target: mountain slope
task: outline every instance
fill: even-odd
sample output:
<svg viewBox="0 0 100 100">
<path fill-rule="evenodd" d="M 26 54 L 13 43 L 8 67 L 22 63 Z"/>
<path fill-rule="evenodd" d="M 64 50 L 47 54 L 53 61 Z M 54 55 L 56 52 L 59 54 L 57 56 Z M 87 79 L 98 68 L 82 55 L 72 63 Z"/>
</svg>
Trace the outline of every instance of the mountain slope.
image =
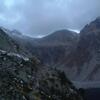
<svg viewBox="0 0 100 100">
<path fill-rule="evenodd" d="M 40 59 L 42 63 L 46 64 L 47 65 L 54 65 L 58 63 L 63 57 L 68 55 L 70 51 L 74 49 L 78 40 L 78 34 L 74 32 L 67 30 L 60 30 L 58 31 L 57 31 L 45 37 L 40 39 L 41 38 L 32 38 L 25 36 L 11 36 L 19 45 L 30 53 L 30 55 L 28 56 L 34 55 Z"/>
<path fill-rule="evenodd" d="M 3 49 L 8 51 L 12 51 L 12 50 L 16 52 L 17 52 L 18 48 L 18 46 L 13 40 L 10 36 L 8 36 L 0 27 L 0 49 Z"/>
<path fill-rule="evenodd" d="M 8 52 L 15 52 L 15 53 L 18 53 L 23 55 L 27 55 L 27 56 L 31 54 L 27 51 L 27 49 L 24 48 L 24 46 L 22 46 L 21 44 L 20 45 L 18 41 L 16 41 L 16 38 L 13 37 L 17 37 L 18 35 L 17 33 L 16 34 L 14 34 L 15 31 L 11 31 L 2 27 L 0 28 L 0 49 L 8 51 Z M 18 38 L 21 39 L 20 36 Z M 16 31 L 17 32 L 17 31 Z M 12 32 L 13 32 L 13 33 Z M 14 35 L 13 34 L 14 34 Z M 17 34 L 17 35 L 16 34 Z"/>
<path fill-rule="evenodd" d="M 67 76 L 68 74 L 70 78 L 77 80 L 84 81 L 84 80 L 91 81 L 100 81 L 100 76 L 99 78 L 100 74 L 100 18 L 97 18 L 96 20 L 92 22 L 88 25 L 86 25 L 80 33 L 79 42 L 78 40 L 77 48 L 67 57 L 65 59 L 62 63 L 61 65 L 64 65 L 64 70 L 66 69 Z M 72 74 L 70 73 L 75 72 Z"/>
<path fill-rule="evenodd" d="M 38 42 L 37 47 L 38 45 L 41 46 L 58 46 L 56 45 L 61 46 L 59 45 L 63 46 L 70 45 L 73 41 L 73 43 L 77 41 L 74 40 L 76 40 L 78 36 L 79 35 L 74 32 L 67 30 L 60 30 L 58 31 L 57 31 L 43 38 L 39 39 L 38 38 Z"/>
<path fill-rule="evenodd" d="M 78 40 L 78 36 L 77 33 L 66 30 L 62 30 L 55 32 L 43 38 L 35 40 L 35 45 L 33 41 L 33 45 L 31 45 L 33 49 L 29 51 L 31 52 L 39 58 L 42 62 L 46 64 L 51 65 L 51 64 L 54 65 L 60 62 L 61 60 L 62 59 L 70 53 L 72 49 L 73 50 L 74 49 L 76 44 Z"/>
<path fill-rule="evenodd" d="M 44 68 L 41 69 L 42 66 L 40 64 L 35 58 L 30 58 L 24 57 L 21 55 L 15 53 L 9 52 L 11 53 L 5 52 L 7 51 L 0 50 L 0 100 L 67 100 L 82 100 L 82 98 L 78 91 L 66 77 L 65 74 L 59 71 L 52 69 L 53 70 L 48 69 L 48 71 L 44 72 Z"/>
<path fill-rule="evenodd" d="M 77 81 L 75 80 L 82 81 L 86 80 L 89 81 L 100 81 L 99 72 L 100 74 L 100 67 L 99 69 L 100 63 L 100 18 L 98 18 L 92 22 L 84 27 L 81 31 L 80 34 L 78 34 L 74 32 L 66 30 L 63 30 L 57 31 L 45 37 L 40 39 L 36 39 L 27 37 L 12 37 L 15 42 L 16 40 L 16 43 L 25 50 L 29 52 L 32 57 L 34 55 L 39 58 L 42 63 L 46 65 L 52 65 L 52 67 L 56 67 L 61 70 L 64 70 L 67 76 L 71 79 Z M 7 40 L 6 38 L 5 40 Z"/>
</svg>

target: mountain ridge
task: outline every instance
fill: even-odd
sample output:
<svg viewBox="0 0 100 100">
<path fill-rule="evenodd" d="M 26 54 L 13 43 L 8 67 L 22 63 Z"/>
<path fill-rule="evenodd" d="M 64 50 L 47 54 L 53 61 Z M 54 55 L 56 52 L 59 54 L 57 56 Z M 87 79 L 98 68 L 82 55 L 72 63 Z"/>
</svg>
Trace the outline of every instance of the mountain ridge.
<svg viewBox="0 0 100 100">
<path fill-rule="evenodd" d="M 34 55 L 39 58 L 42 63 L 47 65 L 51 65 L 54 67 L 56 67 L 61 70 L 64 70 L 67 76 L 69 76 L 69 78 L 73 80 L 73 79 L 81 81 L 87 80 L 100 80 L 100 77 L 96 77 L 97 73 L 98 73 L 99 76 L 99 62 L 100 42 L 100 18 L 97 18 L 97 19 L 91 22 L 83 28 L 80 32 L 80 34 L 67 30 L 60 30 L 53 33 L 47 36 L 40 39 L 33 39 L 28 37 L 23 39 L 17 38 L 13 38 L 18 44 L 26 50 L 32 54 L 29 55 Z M 74 72 L 73 73 L 73 74 L 70 73 Z"/>
</svg>

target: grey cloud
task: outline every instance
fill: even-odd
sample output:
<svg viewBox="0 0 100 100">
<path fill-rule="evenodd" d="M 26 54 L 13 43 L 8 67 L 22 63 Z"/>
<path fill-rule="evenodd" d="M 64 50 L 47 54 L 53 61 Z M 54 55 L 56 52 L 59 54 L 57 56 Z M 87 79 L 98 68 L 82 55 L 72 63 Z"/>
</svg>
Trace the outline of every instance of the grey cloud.
<svg viewBox="0 0 100 100">
<path fill-rule="evenodd" d="M 10 29 L 17 29 L 25 34 L 34 36 L 47 34 L 59 29 L 69 28 L 72 29 L 79 30 L 83 28 L 85 24 L 86 24 L 93 20 L 97 17 L 100 16 L 100 10 L 99 12 L 100 6 L 100 0 L 0 0 L 0 23 L 1 27 L 2 25 Z M 8 6 L 7 4 L 8 1 Z"/>
</svg>

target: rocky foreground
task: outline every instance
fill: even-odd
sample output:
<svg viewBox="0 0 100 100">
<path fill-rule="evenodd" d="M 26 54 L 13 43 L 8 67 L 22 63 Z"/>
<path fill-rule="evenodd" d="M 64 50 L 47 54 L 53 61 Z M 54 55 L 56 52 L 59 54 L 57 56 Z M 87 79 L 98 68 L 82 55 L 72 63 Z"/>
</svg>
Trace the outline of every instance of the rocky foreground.
<svg viewBox="0 0 100 100">
<path fill-rule="evenodd" d="M 35 57 L 31 58 L 27 58 L 17 54 L 13 53 L 9 53 L 5 51 L 1 50 L 0 51 L 0 100 L 82 100 L 82 98 L 78 91 L 73 85 L 66 77 L 64 73 L 57 70 L 56 69 L 48 68 L 40 64 L 40 63 Z"/>
</svg>

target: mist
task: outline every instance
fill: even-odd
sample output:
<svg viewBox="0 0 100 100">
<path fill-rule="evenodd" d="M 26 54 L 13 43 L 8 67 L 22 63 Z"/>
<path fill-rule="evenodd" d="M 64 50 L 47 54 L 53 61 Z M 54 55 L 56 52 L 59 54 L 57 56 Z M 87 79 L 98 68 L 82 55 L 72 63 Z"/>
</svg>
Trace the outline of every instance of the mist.
<svg viewBox="0 0 100 100">
<path fill-rule="evenodd" d="M 12 30 L 15 29 L 19 30 L 21 32 L 26 35 L 33 36 L 33 37 L 46 35 L 53 32 L 54 31 L 62 29 L 69 29 L 77 31 L 79 31 L 87 24 L 93 20 L 97 17 L 100 16 L 100 10 L 99 12 L 100 6 L 100 0 L 0 0 L 0 26 L 2 26 Z"/>
</svg>

